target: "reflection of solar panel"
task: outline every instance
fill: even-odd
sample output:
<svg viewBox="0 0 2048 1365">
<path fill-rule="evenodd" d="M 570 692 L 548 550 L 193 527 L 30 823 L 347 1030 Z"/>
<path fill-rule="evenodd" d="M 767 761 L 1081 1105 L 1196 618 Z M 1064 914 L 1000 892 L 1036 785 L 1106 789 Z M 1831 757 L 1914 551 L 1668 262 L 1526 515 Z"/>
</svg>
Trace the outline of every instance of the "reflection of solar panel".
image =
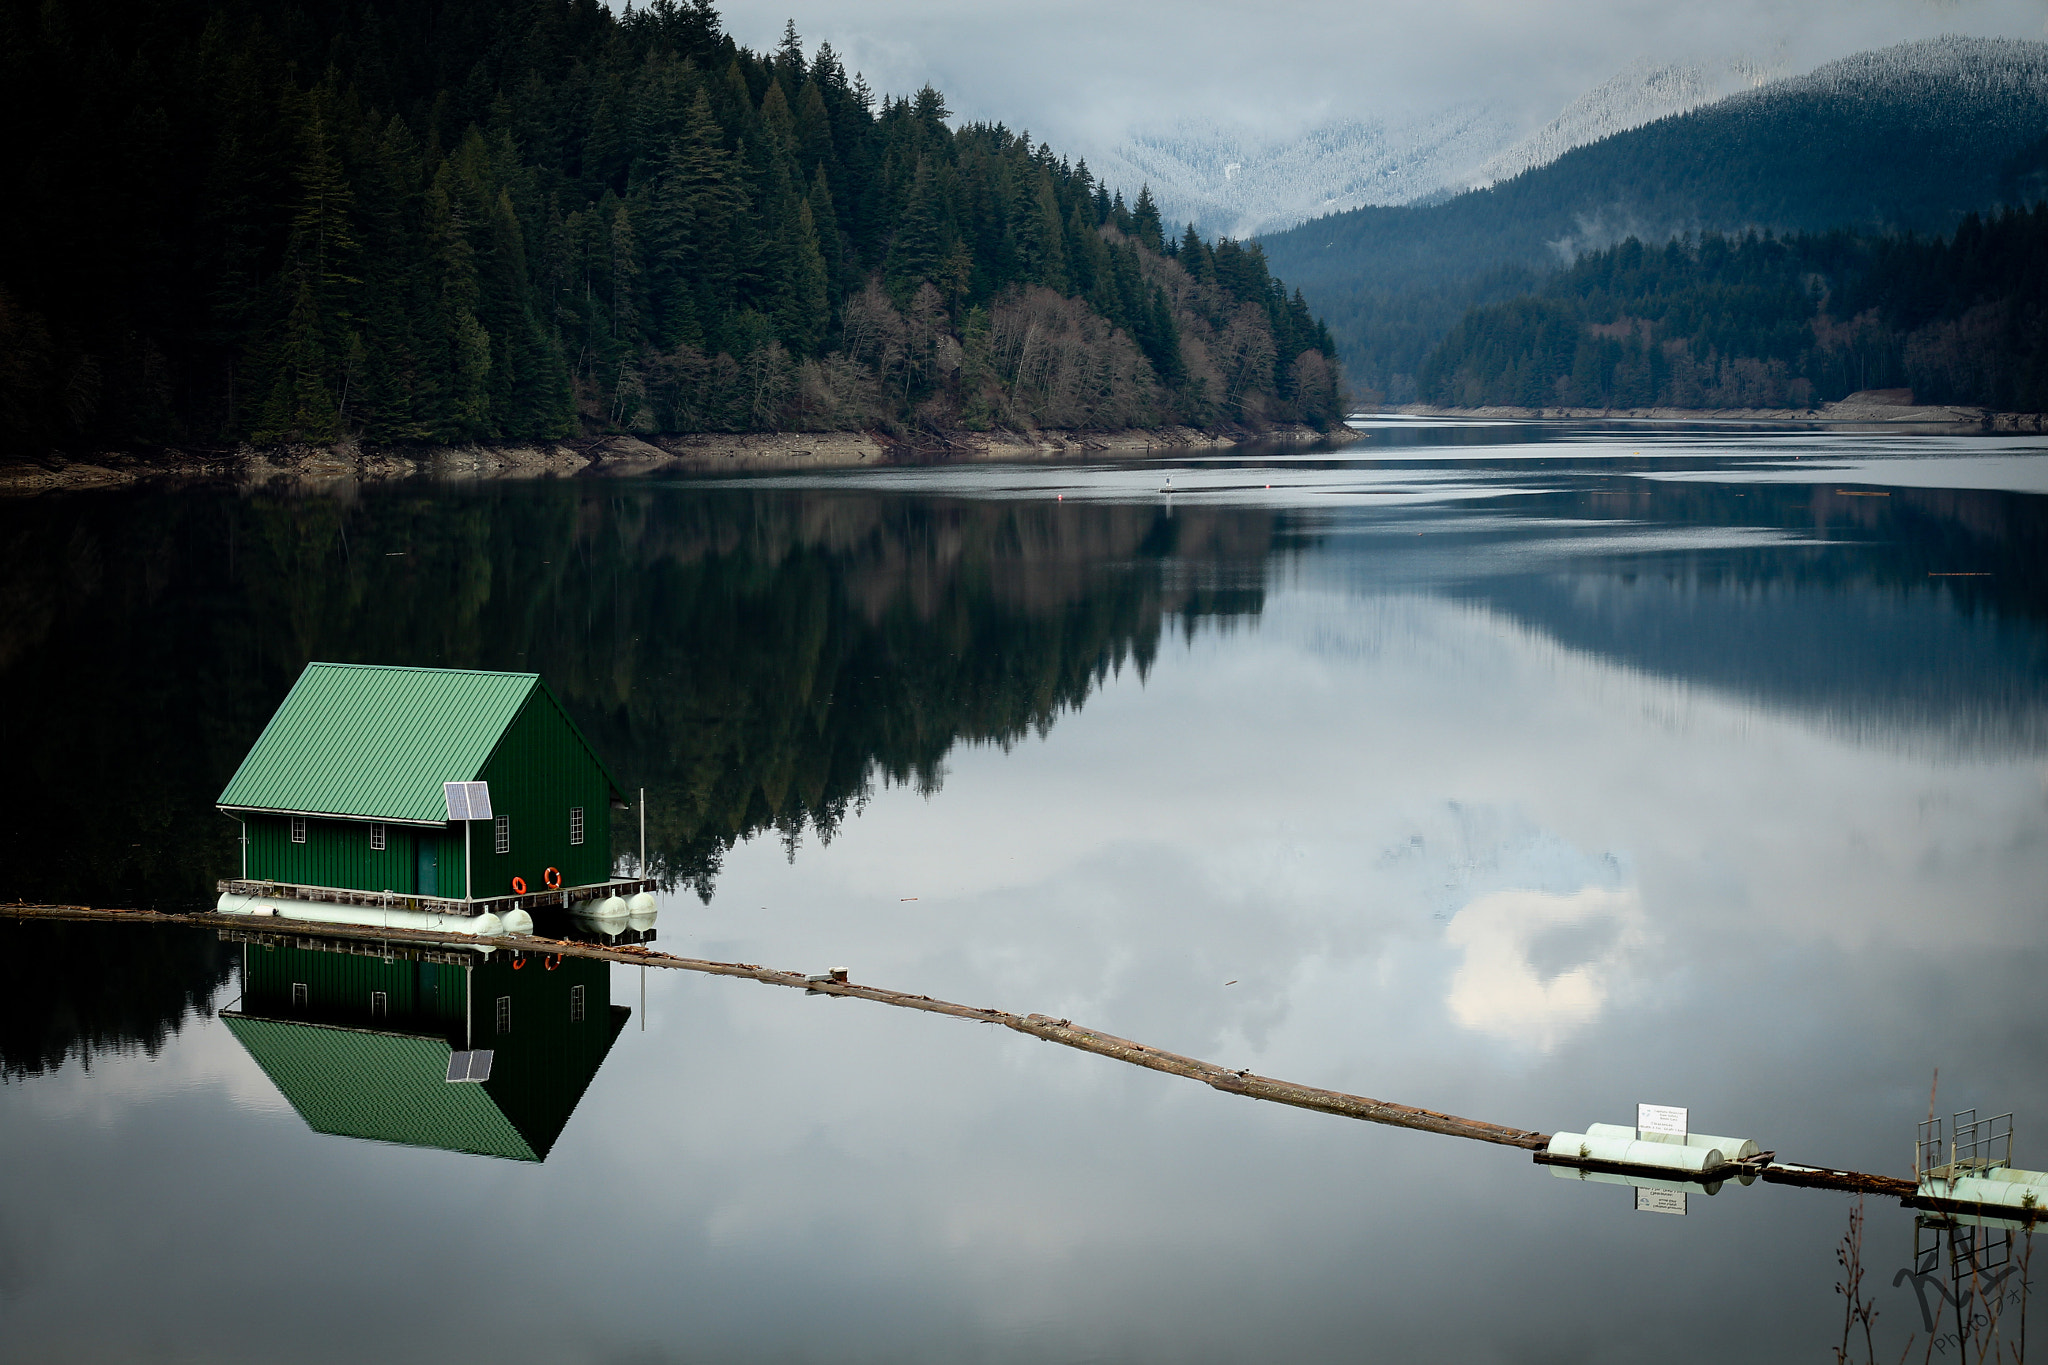
<svg viewBox="0 0 2048 1365">
<path fill-rule="evenodd" d="M 488 784 L 481 781 L 443 783 L 449 820 L 479 820 L 492 818 L 492 812 Z"/>
<path fill-rule="evenodd" d="M 491 1049 L 470 1051 L 452 1051 L 445 1079 L 449 1083 L 464 1082 L 483 1082 L 490 1078 L 494 1054 Z"/>
</svg>

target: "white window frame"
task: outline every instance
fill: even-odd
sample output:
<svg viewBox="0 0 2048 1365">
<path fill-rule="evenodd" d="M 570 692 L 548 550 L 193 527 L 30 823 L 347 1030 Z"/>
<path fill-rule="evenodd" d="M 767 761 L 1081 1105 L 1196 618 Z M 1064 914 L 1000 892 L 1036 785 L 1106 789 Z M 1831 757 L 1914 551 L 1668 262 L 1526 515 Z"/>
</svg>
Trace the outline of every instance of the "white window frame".
<svg viewBox="0 0 2048 1365">
<path fill-rule="evenodd" d="M 570 994 L 570 1022 L 583 1022 L 586 1017 L 586 987 L 580 984 L 572 986 Z"/>
<path fill-rule="evenodd" d="M 494 853 L 498 855 L 506 855 L 511 851 L 510 816 L 502 814 L 494 818 Z"/>
<path fill-rule="evenodd" d="M 370 1013 L 373 1018 L 385 1018 L 389 1016 L 389 1000 L 387 991 L 377 990 L 371 992 L 370 1005 Z"/>
<path fill-rule="evenodd" d="M 307 840 L 307 817 L 300 815 L 289 816 L 289 834 L 290 842 L 297 844 L 305 844 Z"/>
<path fill-rule="evenodd" d="M 303 1007 L 309 1005 L 309 987 L 307 982 L 292 982 L 291 987 L 291 998 L 293 1007 Z"/>
<path fill-rule="evenodd" d="M 381 822 L 372 822 L 370 826 L 370 847 L 372 851 L 381 852 L 387 849 L 387 826 Z"/>
<path fill-rule="evenodd" d="M 572 846 L 582 846 L 585 841 L 585 828 L 584 807 L 579 806 L 570 808 L 570 842 Z"/>
<path fill-rule="evenodd" d="M 511 1015 L 512 998 L 508 995 L 496 997 L 495 1008 L 495 1034 L 509 1034 L 512 1028 Z"/>
</svg>

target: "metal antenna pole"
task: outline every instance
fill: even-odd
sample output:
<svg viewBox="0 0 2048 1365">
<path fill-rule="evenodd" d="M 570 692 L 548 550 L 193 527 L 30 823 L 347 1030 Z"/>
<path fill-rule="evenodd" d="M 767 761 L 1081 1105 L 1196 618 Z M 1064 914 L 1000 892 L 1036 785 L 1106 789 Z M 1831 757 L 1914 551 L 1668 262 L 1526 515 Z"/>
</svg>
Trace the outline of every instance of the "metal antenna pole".
<svg viewBox="0 0 2048 1365">
<path fill-rule="evenodd" d="M 637 871 L 639 876 L 644 879 L 646 875 L 646 790 L 644 786 L 639 789 L 639 850 Z"/>
</svg>

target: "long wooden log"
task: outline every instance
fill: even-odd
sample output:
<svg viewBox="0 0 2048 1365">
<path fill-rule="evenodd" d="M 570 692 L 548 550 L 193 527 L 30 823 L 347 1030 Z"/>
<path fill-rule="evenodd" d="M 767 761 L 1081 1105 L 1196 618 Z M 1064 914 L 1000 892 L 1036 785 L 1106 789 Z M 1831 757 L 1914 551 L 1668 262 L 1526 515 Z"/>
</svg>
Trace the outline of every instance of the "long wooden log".
<svg viewBox="0 0 2048 1365">
<path fill-rule="evenodd" d="M 1765 1182 L 1801 1187 L 1830 1189 L 1892 1197 L 1908 1200 L 1917 1192 L 1915 1181 L 1893 1177 L 1821 1167 L 1774 1164 L 1763 1169 L 1759 1175 Z"/>
<path fill-rule="evenodd" d="M 1534 1150 L 1547 1145 L 1549 1135 L 1230 1069 L 1039 1014 L 1021 1016 L 991 1007 L 975 1007 L 917 994 L 751 964 L 680 957 L 632 945 L 618 947 L 530 936 L 504 935 L 486 938 L 446 932 L 319 924 L 260 916 L 178 915 L 83 906 L 6 906 L 5 913 L 22 918 L 123 921 L 213 926 L 254 933 L 472 945 L 567 955 L 751 979 L 766 984 L 864 1000 L 1001 1026 L 1048 1041 L 1161 1072 L 1203 1082 L 1220 1091 L 1370 1122 Z"/>
<path fill-rule="evenodd" d="M 748 979 L 765 984 L 858 999 L 1004 1027 L 1050 1042 L 1210 1085 L 1219 1091 L 1374 1123 L 1424 1131 L 1541 1152 L 1549 1144 L 1550 1135 L 1230 1069 L 1040 1014 L 1020 1015 L 847 981 L 829 973 L 805 974 L 751 964 L 679 957 L 637 945 L 615 946 L 533 936 L 484 937 L 448 932 L 331 924 L 247 915 L 177 914 L 71 906 L 13 904 L 0 907 L 0 913 L 19 918 L 197 925 L 229 929 L 249 934 L 473 946 L 562 955 Z M 1915 1191 L 1911 1181 L 1832 1168 L 1770 1165 L 1761 1170 L 1762 1179 L 1773 1183 L 1907 1197 Z"/>
</svg>

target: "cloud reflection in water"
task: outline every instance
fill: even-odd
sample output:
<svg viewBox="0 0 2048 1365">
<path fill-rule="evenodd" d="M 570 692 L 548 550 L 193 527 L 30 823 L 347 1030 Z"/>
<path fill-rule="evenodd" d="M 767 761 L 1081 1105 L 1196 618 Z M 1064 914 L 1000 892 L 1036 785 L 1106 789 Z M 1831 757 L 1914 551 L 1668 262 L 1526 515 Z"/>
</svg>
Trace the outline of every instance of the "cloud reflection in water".
<svg viewBox="0 0 2048 1365">
<path fill-rule="evenodd" d="M 1450 1012 L 1463 1027 L 1549 1051 L 1560 1038 L 1591 1021 L 1607 1003 L 1613 979 L 1642 935 L 1644 915 L 1636 890 L 1589 887 L 1566 895 L 1530 890 L 1499 891 L 1480 897 L 1455 915 L 1446 929 L 1446 938 L 1464 952 L 1445 999 Z"/>
</svg>

